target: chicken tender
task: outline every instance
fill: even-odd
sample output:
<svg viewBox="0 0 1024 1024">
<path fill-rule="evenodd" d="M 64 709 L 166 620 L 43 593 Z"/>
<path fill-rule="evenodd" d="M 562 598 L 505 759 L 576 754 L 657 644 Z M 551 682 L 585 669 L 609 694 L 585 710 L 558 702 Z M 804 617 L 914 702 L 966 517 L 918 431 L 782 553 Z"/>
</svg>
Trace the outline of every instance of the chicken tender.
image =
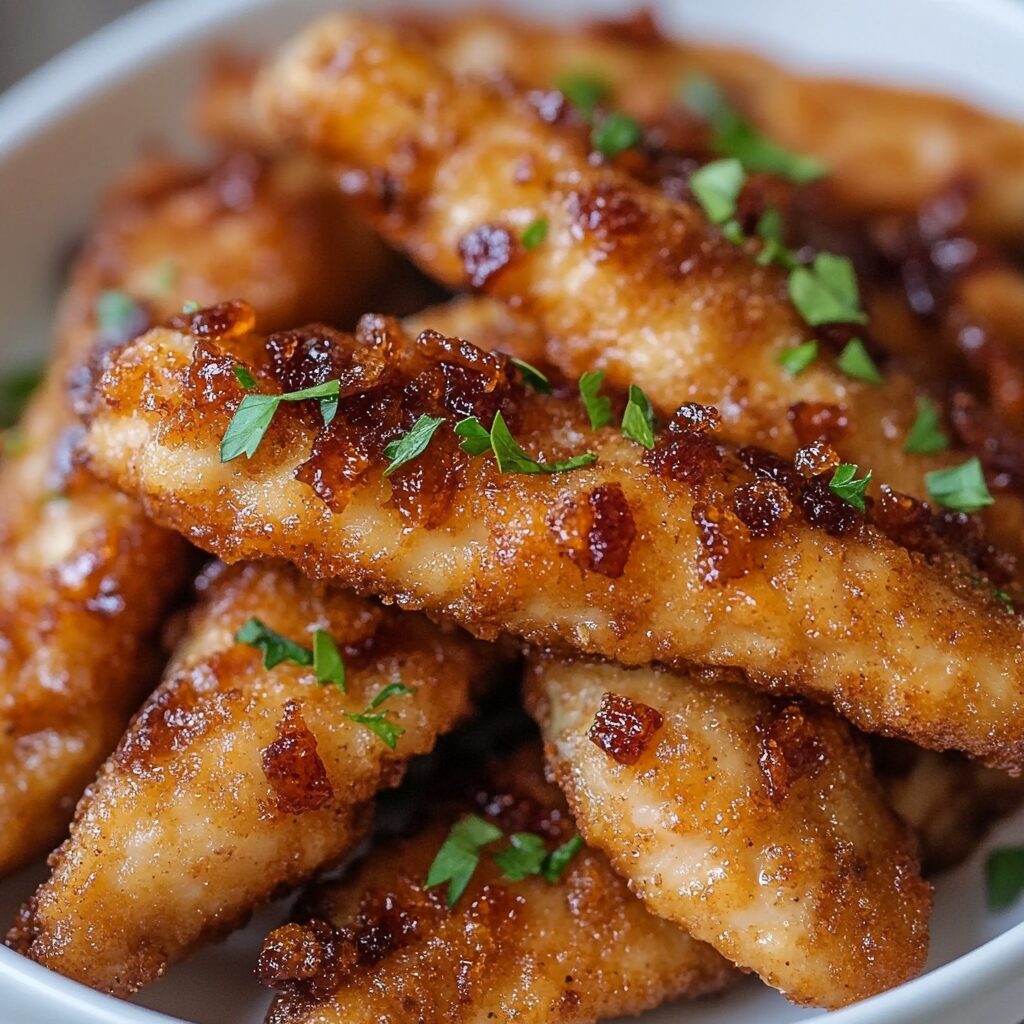
<svg viewBox="0 0 1024 1024">
<path fill-rule="evenodd" d="M 121 350 L 103 378 L 87 441 L 93 470 L 140 499 L 151 516 L 227 560 L 286 557 L 312 576 L 331 577 L 404 606 L 450 617 L 482 637 L 508 631 L 532 643 L 561 645 L 630 664 L 695 662 L 745 671 L 755 686 L 828 700 L 864 729 L 903 736 L 940 749 L 954 747 L 1008 769 L 1024 764 L 1024 647 L 1020 621 L 983 585 L 966 559 L 939 545 L 926 555 L 920 546 L 929 529 L 923 509 L 891 495 L 871 515 L 872 523 L 828 487 L 829 470 L 804 477 L 794 465 L 758 448 L 737 451 L 715 440 L 715 410 L 685 404 L 649 450 L 608 426 L 593 431 L 577 400 L 527 391 L 506 359 L 427 331 L 413 344 L 387 318 L 365 316 L 355 337 L 317 326 L 260 339 L 252 333 L 252 310 L 237 302 L 182 318 L 182 330 L 154 330 Z M 251 367 L 258 388 L 277 393 L 336 379 L 341 399 L 329 427 L 314 402 L 282 401 L 252 457 L 222 462 L 221 441 L 246 392 L 234 374 L 239 363 Z M 384 477 L 387 449 L 423 415 L 440 420 L 425 450 Z M 504 463 L 487 454 L 470 457 L 452 426 L 473 415 L 492 426 Z M 821 465 L 821 448 L 802 455 L 802 470 Z M 555 461 L 574 457 L 578 469 L 553 473 Z"/>
<path fill-rule="evenodd" d="M 470 79 L 456 79 L 427 54 L 380 25 L 352 16 L 324 19 L 302 34 L 263 75 L 258 101 L 281 137 L 339 165 L 342 186 L 360 199 L 386 237 L 407 251 L 424 269 L 452 287 L 472 287 L 512 303 L 534 318 L 548 338 L 548 359 L 572 379 L 599 368 L 615 386 L 639 385 L 664 412 L 687 400 L 715 405 L 722 414 L 724 436 L 738 444 L 760 444 L 789 457 L 802 444 L 825 439 L 848 461 L 873 472 L 873 480 L 918 498 L 925 497 L 925 473 L 964 461 L 970 453 L 953 448 L 938 454 L 906 454 L 903 444 L 924 391 L 892 366 L 878 384 L 841 373 L 823 341 L 821 356 L 795 377 L 781 367 L 778 357 L 836 325 L 812 329 L 802 322 L 789 298 L 785 274 L 776 267 L 758 265 L 751 253 L 727 240 L 694 202 L 683 202 L 642 184 L 607 160 L 595 162 L 590 153 L 590 128 L 555 93 L 546 100 Z M 1024 553 L 1024 501 L 1005 495 L 988 519 L 994 536 L 1010 550 Z M 527 226 L 540 220 L 547 225 L 542 243 L 528 248 L 520 239 Z M 855 324 L 839 327 L 840 348 L 857 332 Z"/>
<path fill-rule="evenodd" d="M 415 1019 L 423 1024 L 467 1024 L 486 1020 L 536 1024 L 587 1022 L 641 1012 L 670 999 L 691 998 L 721 989 L 734 977 L 730 967 L 710 947 L 689 937 L 682 929 L 647 912 L 598 851 L 583 848 L 552 884 L 537 875 L 510 882 L 490 856 L 501 844 L 484 854 L 465 892 L 451 909 L 446 904 L 444 887 L 425 888 L 427 872 L 453 821 L 462 814 L 476 814 L 508 835 L 526 831 L 541 836 L 550 851 L 571 840 L 576 833 L 560 793 L 542 778 L 540 751 L 531 745 L 477 784 L 472 795 L 410 838 L 380 846 L 348 877 L 315 890 L 305 901 L 300 921 L 280 927 L 266 939 L 258 973 L 266 985 L 282 990 L 267 1017 L 269 1024 L 357 1024 Z"/>
<path fill-rule="evenodd" d="M 550 767 L 565 792 L 583 838 L 605 854 L 651 911 L 679 924 L 743 968 L 753 970 L 795 1002 L 837 1008 L 902 983 L 921 971 L 927 954 L 930 889 L 921 879 L 913 839 L 887 807 L 866 750 L 843 721 L 821 707 L 749 695 L 734 686 L 710 685 L 696 676 L 534 657 L 527 673 L 527 701 L 542 728 Z"/>
<path fill-rule="evenodd" d="M 123 994 L 138 990 L 202 943 L 238 927 L 254 909 L 348 854 L 363 834 L 373 796 L 379 789 L 398 784 L 411 757 L 429 751 L 438 737 L 469 712 L 474 688 L 501 659 L 500 652 L 453 631 L 306 579 L 290 567 L 267 563 L 215 568 L 201 579 L 201 596 L 162 683 L 147 700 L 79 806 L 71 836 L 53 857 L 53 873 L 27 904 L 8 942 L 45 966 L 104 991 Z M 335 680 L 318 686 L 314 667 L 288 660 L 267 669 L 263 651 L 236 638 L 253 619 L 306 651 L 314 649 L 316 631 L 327 633 L 342 655 L 344 688 Z M 409 689 L 390 696 L 362 722 L 357 718 L 396 681 Z M 368 726 L 373 714 L 384 716 L 380 734 Z"/>
<path fill-rule="evenodd" d="M 114 193 L 76 266 L 58 317 L 55 361 L 17 433 L 17 444 L 0 469 L 0 872 L 8 872 L 60 841 L 78 797 L 120 735 L 132 711 L 158 678 L 161 660 L 157 634 L 167 610 L 185 584 L 191 561 L 184 541 L 149 522 L 135 503 L 75 466 L 73 455 L 82 430 L 75 411 L 91 389 L 96 362 L 105 350 L 179 310 L 186 298 L 209 303 L 241 291 L 250 296 L 269 330 L 305 316 L 343 316 L 372 273 L 372 248 L 341 283 L 336 268 L 350 234 L 350 215 L 321 174 L 299 161 L 268 163 L 242 154 L 228 157 L 207 173 L 160 160 L 148 162 Z"/>
</svg>

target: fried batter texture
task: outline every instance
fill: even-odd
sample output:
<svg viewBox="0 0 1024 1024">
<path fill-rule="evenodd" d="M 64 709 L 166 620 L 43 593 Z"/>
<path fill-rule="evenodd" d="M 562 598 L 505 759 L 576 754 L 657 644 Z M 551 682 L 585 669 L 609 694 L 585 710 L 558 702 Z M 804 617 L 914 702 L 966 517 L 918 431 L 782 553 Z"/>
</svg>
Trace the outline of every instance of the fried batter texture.
<svg viewBox="0 0 1024 1024">
<path fill-rule="evenodd" d="M 608 426 L 593 432 L 578 401 L 528 392 L 504 358 L 427 331 L 413 344 L 386 318 L 365 317 L 355 338 L 319 326 L 262 339 L 251 334 L 252 312 L 239 304 L 196 313 L 188 327 L 204 340 L 178 330 L 155 330 L 122 349 L 103 378 L 87 442 L 93 469 L 137 497 L 153 517 L 229 561 L 255 557 L 285 557 L 313 576 L 334 577 L 360 590 L 451 618 L 483 637 L 508 631 L 534 643 L 561 645 L 630 664 L 695 662 L 744 670 L 754 685 L 828 700 L 859 725 L 942 749 L 953 747 L 1011 769 L 1024 761 L 1024 651 L 1020 621 L 972 577 L 970 564 L 947 550 L 928 557 L 896 543 L 829 491 L 826 474 L 807 477 L 769 453 L 715 443 L 713 410 L 684 405 L 650 452 Z M 221 463 L 220 443 L 244 393 L 233 372 L 239 362 L 251 366 L 264 390 L 292 389 L 337 377 L 341 393 L 337 416 L 326 428 L 314 403 L 283 402 L 253 458 Z M 524 451 L 550 461 L 592 450 L 596 463 L 566 474 L 500 472 L 491 455 L 470 458 L 451 429 L 456 419 L 475 414 L 489 424 L 501 410 Z M 385 478 L 385 449 L 423 414 L 445 419 L 422 454 Z"/>
<path fill-rule="evenodd" d="M 599 368 L 620 389 L 636 383 L 666 413 L 688 400 L 717 406 L 723 418 L 723 435 L 738 444 L 761 444 L 789 458 L 801 444 L 827 440 L 846 461 L 873 471 L 874 485 L 885 484 L 918 498 L 925 497 L 924 473 L 964 461 L 970 453 L 955 448 L 932 455 L 908 454 L 902 448 L 925 390 L 891 365 L 878 385 L 841 373 L 825 341 L 821 357 L 796 377 L 783 370 L 778 358 L 794 346 L 828 334 L 804 325 L 788 296 L 784 272 L 757 264 L 751 252 L 728 241 L 696 204 L 663 195 L 606 160 L 594 162 L 588 125 L 555 94 L 554 104 L 474 79 L 455 79 L 430 55 L 379 24 L 353 17 L 332 17 L 307 30 L 267 69 L 258 88 L 260 105 L 281 138 L 340 165 L 342 186 L 360 199 L 382 233 L 449 286 L 478 289 L 514 304 L 536 320 L 548 339 L 547 358 L 572 379 Z M 1024 501 L 1003 495 L 999 509 L 987 518 L 994 536 L 1012 552 L 1024 552 Z M 543 244 L 528 248 L 519 241 L 526 227 L 539 219 L 548 225 Z M 836 352 L 859 330 L 848 324 L 836 334 Z"/>
<path fill-rule="evenodd" d="M 835 1008 L 895 986 L 921 972 L 927 952 L 930 890 L 921 877 L 911 832 L 893 816 L 876 781 L 866 749 L 843 721 L 821 707 L 752 696 L 733 686 L 711 685 L 695 676 L 534 657 L 527 674 L 527 701 L 543 730 L 549 766 L 568 797 L 569 806 L 587 843 L 604 852 L 651 911 L 674 921 L 742 967 L 753 970 L 795 1002 Z"/>
<path fill-rule="evenodd" d="M 300 921 L 280 927 L 266 939 L 258 971 L 264 983 L 281 990 L 267 1018 L 270 1024 L 363 1024 L 414 1019 L 424 1024 L 475 1024 L 486 1020 L 522 1024 L 578 1024 L 645 1011 L 671 999 L 695 997 L 722 989 L 734 976 L 726 962 L 706 945 L 689 937 L 682 929 L 647 912 L 599 852 L 584 848 L 553 885 L 536 875 L 512 883 L 485 852 L 464 896 L 451 909 L 446 906 L 445 887 L 424 888 L 428 869 L 451 824 L 461 813 L 481 815 L 508 835 L 526 830 L 542 836 L 551 851 L 571 838 L 575 831 L 560 793 L 542 778 L 540 750 L 530 745 L 481 780 L 471 798 L 453 806 L 415 836 L 376 848 L 349 877 L 314 890 L 305 900 Z"/>
<path fill-rule="evenodd" d="M 201 579 L 201 596 L 162 683 L 143 706 L 79 806 L 70 838 L 53 857 L 53 874 L 26 905 L 8 943 L 49 968 L 104 991 L 123 994 L 139 989 L 198 946 L 235 928 L 276 893 L 285 892 L 349 853 L 362 836 L 375 792 L 398 783 L 411 756 L 430 751 L 437 737 L 470 711 L 473 692 L 502 655 L 459 633 L 308 580 L 288 566 L 266 563 L 214 568 Z M 317 684 L 313 670 L 287 661 L 267 669 L 259 649 L 236 641 L 236 633 L 253 617 L 287 638 L 311 650 L 315 629 L 330 633 L 346 664 L 345 687 Z M 366 725 L 345 716 L 362 713 L 378 693 L 397 680 L 413 691 L 389 698 L 380 708 L 402 732 L 393 750 Z"/>
</svg>

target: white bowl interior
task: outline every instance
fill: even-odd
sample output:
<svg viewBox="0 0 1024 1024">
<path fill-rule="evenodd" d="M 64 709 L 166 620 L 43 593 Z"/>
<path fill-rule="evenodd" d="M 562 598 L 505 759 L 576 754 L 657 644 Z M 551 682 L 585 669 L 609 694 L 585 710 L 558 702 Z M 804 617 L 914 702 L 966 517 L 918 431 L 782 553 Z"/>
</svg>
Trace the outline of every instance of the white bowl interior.
<svg viewBox="0 0 1024 1024">
<path fill-rule="evenodd" d="M 321 0 L 158 0 L 77 47 L 0 98 L 0 183 L 4 229 L 0 234 L 0 307 L 5 311 L 0 363 L 11 365 L 45 348 L 63 257 L 85 224 L 102 189 L 143 146 L 164 142 L 181 150 L 196 146 L 186 130 L 184 110 L 212 47 L 219 43 L 266 50 L 317 10 L 338 5 Z M 753 0 L 666 0 L 649 3 L 670 33 L 746 45 L 805 68 L 916 85 L 965 96 L 992 109 L 1024 118 L 1024 8 L 999 0 L 773 0 L 772 5 Z M 1024 925 L 1024 904 L 997 915 L 985 909 L 981 853 L 938 883 L 930 974 L 896 991 L 831 1016 L 839 1024 L 981 1021 L 985 1024 L 1016 1024 L 1024 1010 Z M 261 1021 L 267 998 L 250 976 L 260 940 L 285 912 L 278 904 L 229 941 L 170 971 L 167 977 L 135 1000 L 137 1007 L 99 996 L 0 949 L 0 983 L 10 1020 L 47 1024 L 71 1020 L 137 1023 L 167 1020 L 141 1006 L 207 1024 L 244 1024 Z M 800 1011 L 752 980 L 727 996 L 682 1008 L 665 1008 L 644 1019 L 662 1024 L 684 1020 L 691 1024 L 789 1024 L 825 1016 L 817 1011 Z M 38 865 L 0 885 L 0 914 L 8 919 L 44 872 Z M 556 9 L 559 19 L 623 12 L 613 0 L 563 2 Z M 999 827 L 988 846 L 1024 840 L 1024 814 Z M 506 3 L 518 12 L 551 18 L 553 6 L 538 0 Z M 421 0 L 414 6 L 437 9 L 474 6 L 470 1 Z M 411 6 L 367 1 L 363 7 Z"/>
</svg>

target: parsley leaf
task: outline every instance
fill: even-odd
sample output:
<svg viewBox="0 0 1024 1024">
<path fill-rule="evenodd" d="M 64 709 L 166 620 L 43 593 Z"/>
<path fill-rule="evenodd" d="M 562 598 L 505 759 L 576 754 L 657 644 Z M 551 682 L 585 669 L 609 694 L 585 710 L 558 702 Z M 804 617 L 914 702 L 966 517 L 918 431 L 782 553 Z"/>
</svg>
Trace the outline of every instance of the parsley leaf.
<svg viewBox="0 0 1024 1024">
<path fill-rule="evenodd" d="M 536 474 L 541 473 L 551 474 L 570 471 L 588 466 L 597 460 L 597 454 L 589 452 L 551 463 L 540 462 L 529 456 L 513 437 L 499 411 L 495 416 L 489 435 L 476 417 L 467 417 L 456 425 L 455 432 L 466 439 L 460 444 L 464 450 L 474 455 L 482 454 L 489 449 L 494 452 L 499 472 L 506 473 Z"/>
<path fill-rule="evenodd" d="M 800 266 L 792 270 L 788 284 L 790 298 L 804 319 L 813 326 L 830 323 L 866 323 L 867 317 L 860 307 L 859 291 L 853 265 L 848 258 L 824 252 L 817 254 L 811 267 Z"/>
<path fill-rule="evenodd" d="M 509 837 L 509 846 L 494 855 L 493 860 L 501 870 L 505 878 L 510 881 L 517 882 L 541 873 L 548 855 L 544 840 L 534 833 L 516 832 Z"/>
<path fill-rule="evenodd" d="M 199 302 L 193 299 L 189 299 L 184 301 L 182 308 L 182 314 L 187 315 L 192 314 L 199 311 L 201 307 Z"/>
<path fill-rule="evenodd" d="M 336 643 L 331 635 L 325 631 L 317 629 L 314 634 L 312 661 L 317 681 L 321 684 L 333 684 L 338 686 L 343 692 L 346 688 L 346 675 L 344 662 Z"/>
<path fill-rule="evenodd" d="M 547 235 L 549 226 L 549 221 L 545 218 L 537 218 L 528 225 L 524 230 L 521 237 L 522 243 L 525 249 L 529 251 L 535 249 L 543 242 Z"/>
<path fill-rule="evenodd" d="M 601 370 L 594 370 L 583 375 L 579 380 L 579 391 L 592 428 L 596 430 L 608 424 L 612 419 L 610 399 L 599 394 L 604 382 L 605 372 Z"/>
<path fill-rule="evenodd" d="M 28 401 L 43 379 L 44 369 L 41 364 L 37 366 L 27 366 L 9 373 L 0 379 L 0 427 L 6 427 L 15 423 L 20 417 Z"/>
<path fill-rule="evenodd" d="M 477 815 L 467 815 L 457 821 L 453 826 L 430 866 L 425 883 L 428 888 L 448 882 L 447 905 L 453 907 L 465 891 L 479 863 L 484 847 L 502 838 L 502 831 L 494 825 Z"/>
<path fill-rule="evenodd" d="M 400 737 L 406 730 L 389 721 L 390 710 L 376 711 L 382 704 L 393 696 L 414 693 L 413 689 L 399 682 L 393 682 L 382 689 L 362 713 L 342 712 L 348 719 L 364 726 L 377 735 L 390 749 L 394 750 Z"/>
<path fill-rule="evenodd" d="M 545 879 L 551 884 L 556 884 L 571 861 L 584 848 L 584 842 L 581 836 L 577 834 L 548 855 L 543 871 Z"/>
<path fill-rule="evenodd" d="M 948 436 L 940 427 L 940 411 L 935 402 L 927 396 L 918 396 L 916 403 L 917 407 L 917 415 L 905 438 L 903 449 L 907 454 L 932 454 L 943 451 L 949 446 L 950 440 Z"/>
<path fill-rule="evenodd" d="M 238 407 L 222 439 L 220 453 L 222 464 L 231 461 L 244 453 L 247 458 L 252 458 L 259 446 L 281 402 L 292 402 L 313 399 L 321 399 L 321 411 L 325 425 L 329 424 L 335 414 L 341 381 L 335 379 L 313 387 L 281 395 L 247 394 Z"/>
<path fill-rule="evenodd" d="M 988 489 L 980 462 L 976 456 L 959 465 L 925 473 L 925 484 L 932 499 L 945 508 L 955 511 L 970 513 L 992 504 L 994 500 Z"/>
<path fill-rule="evenodd" d="M 421 415 L 410 430 L 402 437 L 391 442 L 384 448 L 384 454 L 390 461 L 382 476 L 389 477 L 399 468 L 418 457 L 425 451 L 438 427 L 444 422 L 443 418 Z"/>
<path fill-rule="evenodd" d="M 235 641 L 263 651 L 263 668 L 270 669 L 285 661 L 290 661 L 301 666 L 311 666 L 314 662 L 314 655 L 312 651 L 290 640 L 270 628 L 258 618 L 252 617 L 235 634 Z"/>
<path fill-rule="evenodd" d="M 689 183 L 691 191 L 711 221 L 720 225 L 731 221 L 735 214 L 737 201 L 746 179 L 742 166 L 737 159 L 723 159 L 706 164 L 691 175 Z"/>
<path fill-rule="evenodd" d="M 510 358 L 511 362 L 519 371 L 524 382 L 539 393 L 552 394 L 552 387 L 547 377 L 538 369 L 525 361 L 515 358 Z"/>
<path fill-rule="evenodd" d="M 861 479 L 855 478 L 859 467 L 854 464 L 843 463 L 837 467 L 829 484 L 829 489 L 837 496 L 852 506 L 863 512 L 866 508 L 864 496 L 872 477 L 871 470 Z"/>
<path fill-rule="evenodd" d="M 875 363 L 861 340 L 853 337 L 846 345 L 837 358 L 836 365 L 847 376 L 873 384 L 881 384 L 883 380 L 882 376 Z"/>
<path fill-rule="evenodd" d="M 759 218 L 755 228 L 755 233 L 763 241 L 763 247 L 756 257 L 756 262 L 763 266 L 775 263 L 789 272 L 801 264 L 784 242 L 782 216 L 777 208 L 773 207 L 766 210 Z"/>
<path fill-rule="evenodd" d="M 730 106 L 715 83 L 705 76 L 694 76 L 683 83 L 682 100 L 692 111 L 708 120 L 712 128 L 711 146 L 717 153 L 740 160 L 747 170 L 776 174 L 798 184 L 806 184 L 823 176 L 827 171 L 827 165 L 817 158 L 794 153 L 764 137 L 757 129 Z"/>
<path fill-rule="evenodd" d="M 145 310 L 133 297 L 122 291 L 116 290 L 108 290 L 101 293 L 95 303 L 94 312 L 100 337 L 105 343 L 120 344 L 126 342 L 144 330 L 148 324 L 148 317 Z"/>
<path fill-rule="evenodd" d="M 171 258 L 167 257 L 154 267 L 150 276 L 150 286 L 153 293 L 164 296 L 168 295 L 172 290 L 177 282 L 180 271 L 177 263 Z"/>
<path fill-rule="evenodd" d="M 1009 908 L 1024 892 L 1024 846 L 997 849 L 991 852 L 988 857 L 985 870 L 988 905 L 991 910 L 999 910 Z"/>
<path fill-rule="evenodd" d="M 562 74 L 556 81 L 556 87 L 579 111 L 588 122 L 592 120 L 596 107 L 611 96 L 611 88 L 608 82 L 598 74 L 590 72 L 581 72 Z"/>
<path fill-rule="evenodd" d="M 250 370 L 244 365 L 238 364 L 233 369 L 234 376 L 240 385 L 246 390 L 253 390 L 256 386 L 256 382 Z"/>
<path fill-rule="evenodd" d="M 642 130 L 638 122 L 622 112 L 612 112 L 594 127 L 591 133 L 591 145 L 607 158 L 612 159 L 627 150 L 638 146 L 642 139 Z"/>
<path fill-rule="evenodd" d="M 776 363 L 791 376 L 796 377 L 814 362 L 818 355 L 819 348 L 817 340 L 811 340 L 788 348 L 777 354 Z"/>
<path fill-rule="evenodd" d="M 649 450 L 654 448 L 654 428 L 655 418 L 653 409 L 645 393 L 635 385 L 630 385 L 628 402 L 622 419 L 621 430 L 623 436 L 640 444 Z"/>
</svg>

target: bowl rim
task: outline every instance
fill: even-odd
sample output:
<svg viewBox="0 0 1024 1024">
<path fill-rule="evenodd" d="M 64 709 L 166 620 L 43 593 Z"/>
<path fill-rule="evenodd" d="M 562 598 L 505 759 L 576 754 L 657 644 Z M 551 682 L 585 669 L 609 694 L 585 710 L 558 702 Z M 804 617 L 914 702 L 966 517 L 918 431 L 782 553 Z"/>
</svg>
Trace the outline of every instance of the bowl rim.
<svg viewBox="0 0 1024 1024">
<path fill-rule="evenodd" d="M 54 122 L 71 118 L 97 95 L 155 59 L 203 37 L 242 14 L 278 6 L 285 0 L 151 0 L 81 39 L 0 93 L 0 163 L 6 161 Z M 878 1020 L 897 1021 L 896 1014 L 912 1012 L 916 1015 L 947 1010 L 967 993 L 992 988 L 1019 976 L 1024 965 L 1024 923 L 1020 923 L 960 956 L 896 988 L 826 1015 L 834 1024 L 877 1024 Z M 88 1012 L 86 1020 L 104 1024 L 184 1024 L 180 1019 L 102 993 L 65 977 L 0 945 L 0 989 L 8 983 L 49 1002 L 52 1008 Z M 981 21 L 987 19 L 994 31 L 1014 32 L 1024 45 L 1024 5 L 1016 0 L 931 0 Z"/>
</svg>

